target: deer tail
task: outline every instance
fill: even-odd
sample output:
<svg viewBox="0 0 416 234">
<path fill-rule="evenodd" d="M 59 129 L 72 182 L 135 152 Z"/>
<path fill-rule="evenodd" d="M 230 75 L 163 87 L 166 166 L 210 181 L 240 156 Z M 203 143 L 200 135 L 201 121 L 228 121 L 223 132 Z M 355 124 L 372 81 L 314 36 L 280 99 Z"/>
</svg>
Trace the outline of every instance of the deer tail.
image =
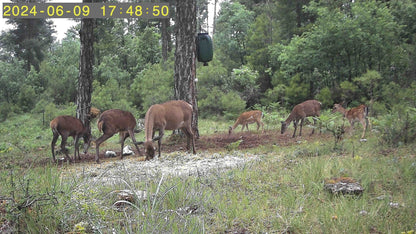
<svg viewBox="0 0 416 234">
<path fill-rule="evenodd" d="M 58 130 L 58 125 L 56 121 L 52 121 L 54 122 L 51 122 L 50 126 L 53 133 L 54 134 L 60 134 Z"/>
<path fill-rule="evenodd" d="M 100 119 L 97 124 L 98 128 L 98 129 L 101 133 L 102 131 L 103 133 L 104 121 L 100 121 L 102 120 Z"/>
</svg>

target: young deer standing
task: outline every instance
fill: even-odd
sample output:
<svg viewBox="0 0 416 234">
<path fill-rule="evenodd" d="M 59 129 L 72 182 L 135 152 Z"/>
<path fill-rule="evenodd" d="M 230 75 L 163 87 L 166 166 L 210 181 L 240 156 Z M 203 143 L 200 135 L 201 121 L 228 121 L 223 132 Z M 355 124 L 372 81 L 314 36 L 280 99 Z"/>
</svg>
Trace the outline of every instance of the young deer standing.
<svg viewBox="0 0 416 234">
<path fill-rule="evenodd" d="M 365 138 L 365 134 L 368 124 L 368 107 L 364 105 L 361 105 L 357 107 L 347 110 L 343 108 L 341 104 L 334 104 L 333 108 L 332 113 L 339 112 L 346 118 L 347 118 L 351 126 L 350 130 L 354 128 L 354 124 L 355 122 L 359 122 L 362 124 L 363 128 L 363 132 L 361 138 Z"/>
<path fill-rule="evenodd" d="M 163 135 L 165 130 L 172 130 L 181 129 L 183 133 L 185 133 L 187 137 L 187 147 L 188 151 L 192 142 L 192 148 L 193 154 L 196 154 L 195 145 L 195 141 L 193 132 L 191 126 L 193 109 L 191 105 L 184 101 L 180 100 L 172 100 L 174 101 L 169 101 L 162 104 L 156 104 L 151 106 L 148 110 L 145 116 L 145 142 L 139 142 L 144 145 L 146 156 L 146 160 L 154 158 L 155 152 L 152 142 L 154 141 L 158 141 L 158 148 L 159 158 L 161 155 L 161 143 Z M 156 130 L 159 130 L 159 136 L 155 137 L 154 136 Z"/>
<path fill-rule="evenodd" d="M 136 120 L 130 112 L 117 109 L 111 109 L 103 112 L 100 116 L 97 122 L 98 128 L 100 132 L 104 134 L 95 141 L 96 147 L 96 154 L 95 161 L 99 164 L 99 145 L 109 138 L 113 136 L 114 134 L 119 133 L 120 137 L 121 149 L 121 159 L 123 159 L 123 152 L 124 142 L 127 137 L 131 136 L 132 140 L 135 145 L 139 155 L 141 155 L 139 148 L 138 148 L 136 140 L 134 136 L 134 130 L 136 126 Z"/>
<path fill-rule="evenodd" d="M 248 111 L 243 113 L 239 116 L 234 124 L 234 125 L 229 127 L 229 136 L 235 128 L 239 125 L 242 125 L 242 127 L 241 131 L 245 130 L 244 129 L 245 126 L 248 132 L 249 131 L 248 126 L 248 124 L 255 123 L 257 123 L 257 132 L 259 129 L 261 124 L 262 129 L 262 133 L 264 133 L 264 125 L 262 121 L 261 121 L 263 114 L 260 110 L 251 110 L 253 111 Z"/>
<path fill-rule="evenodd" d="M 287 129 L 287 128 L 293 120 L 294 128 L 294 132 L 292 137 L 295 137 L 295 135 L 297 127 L 299 120 L 301 120 L 300 125 L 300 129 L 299 136 L 301 136 L 302 130 L 302 126 L 305 118 L 310 116 L 315 117 L 319 117 L 320 115 L 321 104 L 319 101 L 315 100 L 307 100 L 295 106 L 290 114 L 286 120 L 281 122 L 282 123 L 281 130 L 281 134 L 283 134 Z M 314 125 L 316 125 L 316 119 L 314 119 Z M 313 129 L 311 135 L 313 134 L 315 129 Z"/>
<path fill-rule="evenodd" d="M 90 131 L 87 127 L 86 129 L 80 119 L 70 116 L 64 115 L 63 116 L 59 116 L 55 118 L 50 122 L 50 126 L 52 130 L 53 134 L 53 138 L 51 144 L 52 151 L 53 161 L 56 162 L 55 153 L 55 145 L 57 140 L 61 135 L 61 151 L 65 152 L 66 158 L 70 161 L 72 161 L 67 152 L 65 148 L 66 141 L 69 136 L 73 137 L 75 142 L 75 146 L 74 159 L 75 160 L 78 153 L 78 159 L 80 159 L 79 149 L 78 142 L 80 137 L 83 137 L 84 141 L 84 155 L 87 151 L 90 143 L 91 134 L 90 136 Z"/>
</svg>

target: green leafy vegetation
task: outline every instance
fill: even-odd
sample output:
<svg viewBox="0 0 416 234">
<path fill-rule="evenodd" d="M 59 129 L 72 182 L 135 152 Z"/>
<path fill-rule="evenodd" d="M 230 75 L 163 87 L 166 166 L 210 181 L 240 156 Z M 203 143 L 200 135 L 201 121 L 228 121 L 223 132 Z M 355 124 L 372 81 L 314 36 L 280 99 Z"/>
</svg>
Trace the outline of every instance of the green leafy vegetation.
<svg viewBox="0 0 416 234">
<path fill-rule="evenodd" d="M 390 2 L 370 0 L 352 2 L 336 1 L 243 1 L 221 2 L 215 27 L 214 58 L 207 67 L 198 64 L 196 72 L 198 111 L 203 118 L 223 116 L 234 118 L 246 109 L 253 109 L 257 105 L 266 107 L 278 102 L 282 108 L 289 109 L 307 99 L 318 99 L 326 109 L 334 104 L 343 102 L 345 106 L 354 107 L 366 103 L 370 108 L 370 115 L 375 117 L 394 110 L 396 104 L 415 108 L 415 60 L 416 42 L 414 38 L 416 31 L 416 5 L 412 0 Z M 106 19 L 96 21 L 95 35 L 92 105 L 101 109 L 120 108 L 136 112 L 143 118 L 149 105 L 173 99 L 174 75 L 173 25 L 162 29 L 147 21 L 126 22 L 121 19 Z M 68 31 L 67 36 L 60 41 L 53 41 L 51 22 L 44 20 L 33 22 L 32 30 L 25 34 L 25 22 L 12 19 L 13 30 L 1 32 L 0 39 L 1 48 L 0 55 L 0 117 L 2 121 L 15 114 L 46 111 L 50 103 L 59 106 L 75 102 L 79 64 L 80 42 L 77 36 L 78 26 Z M 198 6 L 198 25 L 203 25 L 207 1 L 199 1 Z"/>
<path fill-rule="evenodd" d="M 334 139 L 332 135 L 324 139 L 325 132 L 343 123 L 341 118 L 328 112 L 322 113 L 322 122 L 328 126 L 322 128 L 323 134 L 316 133 L 310 140 L 299 139 L 289 146 L 264 145 L 242 151 L 237 150 L 241 140 L 231 144 L 218 152 L 218 157 L 240 152 L 244 155 L 250 152 L 259 158 L 236 168 L 215 172 L 209 175 L 191 176 L 168 176 L 159 174 L 142 181 L 133 180 L 128 171 L 121 172 L 120 183 L 108 184 L 95 180 L 106 176 L 107 171 L 83 172 L 90 162 L 81 166 L 66 164 L 59 166 L 52 163 L 49 146 L 51 135 L 48 126 L 42 127 L 40 115 L 21 115 L 8 120 L 1 125 L 1 135 L 0 157 L 2 167 L 0 171 L 0 221 L 16 231 L 25 232 L 47 232 L 53 230 L 60 232 L 78 231 L 82 233 L 115 231 L 120 232 L 170 232 L 174 233 L 195 232 L 288 232 L 371 232 L 375 230 L 396 233 L 415 229 L 414 217 L 416 188 L 416 172 L 414 143 L 404 141 L 399 144 L 379 144 L 385 141 L 383 135 L 396 136 L 390 129 L 391 117 L 380 118 L 372 131 L 380 131 L 381 135 L 369 132 L 367 142 L 358 141 L 361 130 L 345 134 L 338 143 L 341 147 L 334 148 Z M 349 177 L 359 182 L 364 189 L 363 195 L 333 195 L 324 189 L 324 181 L 335 177 Z M 201 135 L 225 132 L 231 122 L 201 120 Z M 109 146 L 118 149 L 117 136 L 109 139 Z M 120 198 L 120 191 L 134 191 L 130 198 Z M 7 130 L 25 121 L 26 126 L 13 131 Z M 269 131 L 279 131 L 279 126 L 268 126 Z M 278 112 L 265 114 L 283 117 Z M 415 114 L 409 111 L 409 121 Z M 398 133 L 403 125 L 396 125 Z M 144 162 L 136 161 L 137 167 Z"/>
<path fill-rule="evenodd" d="M 26 233 L 90 233 L 94 232 L 143 233 L 288 233 L 412 233 L 415 227 L 416 168 L 415 163 L 416 115 L 416 3 L 412 0 L 379 1 L 375 0 L 345 1 L 266 0 L 222 1 L 217 18 L 214 39 L 214 58 L 207 67 L 197 64 L 196 80 L 200 136 L 218 134 L 221 141 L 226 141 L 226 131 L 242 111 L 254 109 L 263 110 L 266 131 L 279 133 L 266 144 L 241 151 L 244 139 L 237 139 L 216 152 L 200 152 L 224 157 L 230 154 L 255 154 L 257 159 L 236 168 L 214 171 L 211 175 L 185 176 L 166 176 L 158 174 L 143 181 L 134 181 L 126 170 L 121 178 L 122 182 L 112 186 L 91 180 L 105 176 L 105 172 L 86 173 L 88 165 L 53 164 L 51 158 L 49 121 L 59 115 L 75 115 L 80 50 L 79 25 L 69 30 L 63 41 L 54 41 L 52 23 L 47 20 L 25 21 L 12 19 L 8 23 L 14 27 L 0 35 L 0 231 Z M 172 99 L 174 86 L 174 25 L 138 19 L 98 19 L 95 23 L 94 60 L 92 105 L 103 110 L 115 108 L 131 111 L 136 118 L 143 118 L 149 106 Z M 322 135 L 290 139 L 280 134 L 280 121 L 285 120 L 293 106 L 307 99 L 317 99 L 323 104 L 319 125 Z M 349 108 L 364 104 L 368 105 L 371 127 L 366 132 L 367 139 L 359 142 L 360 124 L 351 131 L 347 120 L 329 110 L 335 102 Z M 360 183 L 365 190 L 361 196 L 330 195 L 323 187 L 324 180 L 337 177 L 349 177 Z M 198 26 L 205 27 L 207 1 L 198 1 Z M 146 192 L 146 198 L 134 192 L 127 201 L 117 195 L 124 190 Z M 119 149 L 117 136 L 105 141 L 108 148 Z M 92 124 L 93 137 L 99 136 L 96 125 Z M 66 147 L 74 150 L 70 139 Z M 145 138 L 142 131 L 136 138 Z"/>
</svg>

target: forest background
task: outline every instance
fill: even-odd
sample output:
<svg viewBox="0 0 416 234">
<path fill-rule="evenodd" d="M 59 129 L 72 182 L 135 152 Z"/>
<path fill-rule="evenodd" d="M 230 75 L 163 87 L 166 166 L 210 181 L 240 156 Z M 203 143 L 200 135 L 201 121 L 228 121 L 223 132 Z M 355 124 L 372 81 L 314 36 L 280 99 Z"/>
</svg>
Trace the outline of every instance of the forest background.
<svg viewBox="0 0 416 234">
<path fill-rule="evenodd" d="M 416 1 L 412 0 L 330 0 L 274 0 L 242 0 L 238 1 L 222 1 L 215 21 L 212 35 L 214 46 L 214 60 L 207 66 L 197 65 L 197 96 L 199 113 L 202 118 L 234 118 L 246 109 L 264 109 L 289 108 L 307 99 L 315 98 L 323 103 L 323 108 L 330 108 L 334 103 L 343 102 L 345 106 L 355 106 L 363 103 L 370 106 L 370 116 L 376 116 L 389 112 L 404 113 L 410 108 L 416 108 Z M 173 99 L 174 73 L 174 32 L 175 24 L 174 1 L 167 1 L 172 4 L 171 21 L 163 28 L 160 20 L 127 19 L 97 19 L 95 27 L 95 60 L 92 105 L 102 110 L 117 108 L 131 111 L 142 118 L 150 105 Z M 14 19 L 7 22 L 14 27 L 0 34 L 0 119 L 4 120 L 13 115 L 29 112 L 45 114 L 46 119 L 52 119 L 62 107 L 75 106 L 79 68 L 80 43 L 79 36 L 79 24 L 67 31 L 65 38 L 58 42 L 53 36 L 54 26 L 50 20 L 30 20 Z M 202 32 L 207 28 L 208 0 L 197 0 L 197 32 Z"/>
</svg>

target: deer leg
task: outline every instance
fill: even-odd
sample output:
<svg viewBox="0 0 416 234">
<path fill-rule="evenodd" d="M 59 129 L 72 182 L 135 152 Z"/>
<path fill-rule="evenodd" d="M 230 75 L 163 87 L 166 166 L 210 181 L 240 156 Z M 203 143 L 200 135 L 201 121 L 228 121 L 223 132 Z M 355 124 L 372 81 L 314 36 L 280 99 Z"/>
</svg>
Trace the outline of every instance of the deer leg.
<svg viewBox="0 0 416 234">
<path fill-rule="evenodd" d="M 313 119 L 314 125 L 313 123 L 314 126 L 311 134 L 310 135 L 314 134 L 314 132 L 316 125 L 316 120 L 314 117 Z"/>
<path fill-rule="evenodd" d="M 354 121 L 350 121 L 349 135 L 350 134 L 351 136 L 354 129 Z"/>
<path fill-rule="evenodd" d="M 113 135 L 109 135 L 103 134 L 102 136 L 95 141 L 96 145 L 96 155 L 95 159 L 96 163 L 99 163 L 99 145 L 106 140 L 112 136 L 114 135 L 112 134 Z"/>
<path fill-rule="evenodd" d="M 57 140 L 59 136 L 59 134 L 57 133 L 53 133 L 53 138 L 51 144 L 52 151 L 53 161 L 56 162 L 55 153 L 55 145 Z"/>
<path fill-rule="evenodd" d="M 71 163 L 72 161 L 73 160 L 69 157 L 68 153 L 65 148 L 67 138 L 69 137 L 65 135 L 62 135 L 61 146 L 61 150 L 64 151 L 66 157 Z"/>
<path fill-rule="evenodd" d="M 295 120 L 293 121 L 294 129 L 294 134 L 293 132 L 292 138 L 296 137 L 295 136 L 296 131 L 298 122 L 299 121 Z"/>
<path fill-rule="evenodd" d="M 186 149 L 189 150 L 190 148 L 190 134 L 188 130 L 189 129 L 184 128 L 180 129 L 183 131 L 181 132 L 184 132 L 187 138 L 187 144 Z"/>
<path fill-rule="evenodd" d="M 363 127 L 363 132 L 361 138 L 363 139 L 365 136 L 366 131 L 367 127 L 367 121 L 366 123 L 365 119 L 364 119 L 360 120 L 360 121 Z"/>
<path fill-rule="evenodd" d="M 183 130 L 187 136 L 187 149 L 190 150 L 190 145 L 192 142 L 192 150 L 193 154 L 196 154 L 195 145 L 195 140 L 194 135 L 191 128 L 190 127 L 188 128 L 183 128 Z"/>
<path fill-rule="evenodd" d="M 121 154 L 120 152 L 121 155 L 121 159 L 123 159 L 123 154 L 124 142 L 127 137 L 123 137 L 120 143 L 121 143 L 121 152 L 120 150 Z M 126 133 L 125 135 L 127 135 Z"/>
<path fill-rule="evenodd" d="M 158 145 L 158 149 L 159 157 L 161 157 L 161 148 L 162 138 L 164 134 L 164 130 L 160 129 L 162 130 L 159 130 L 159 136 Z"/>
<path fill-rule="evenodd" d="M 262 129 L 262 133 L 264 133 L 264 126 L 263 122 L 260 121 L 260 122 Z"/>
<path fill-rule="evenodd" d="M 135 138 L 134 134 L 134 130 L 129 130 L 129 133 L 134 144 L 138 152 L 139 156 L 142 155 L 138 146 L 138 144 Z"/>
<path fill-rule="evenodd" d="M 74 152 L 75 150 L 74 155 L 74 160 L 78 159 L 77 158 L 77 152 L 78 154 L 78 158 L 80 161 L 81 157 L 80 159 L 79 148 L 79 144 L 78 146 L 79 140 L 79 138 L 76 134 L 74 137 L 74 148 L 75 146 Z"/>
<path fill-rule="evenodd" d="M 372 127 L 371 123 L 370 118 L 369 120 L 366 116 L 365 118 L 366 124 L 367 127 L 365 128 L 369 128 L 371 131 Z"/>
<path fill-rule="evenodd" d="M 301 119 L 300 123 L 300 127 L 299 136 L 303 135 L 302 134 L 302 128 L 304 123 L 304 119 L 305 118 Z"/>
<path fill-rule="evenodd" d="M 123 159 L 123 153 L 124 143 L 126 139 L 130 136 L 132 136 L 132 140 L 134 135 L 131 134 L 135 134 L 130 131 L 127 132 L 121 132 L 119 133 L 120 137 L 121 151 L 120 150 L 121 154 L 121 159 Z"/>
</svg>

